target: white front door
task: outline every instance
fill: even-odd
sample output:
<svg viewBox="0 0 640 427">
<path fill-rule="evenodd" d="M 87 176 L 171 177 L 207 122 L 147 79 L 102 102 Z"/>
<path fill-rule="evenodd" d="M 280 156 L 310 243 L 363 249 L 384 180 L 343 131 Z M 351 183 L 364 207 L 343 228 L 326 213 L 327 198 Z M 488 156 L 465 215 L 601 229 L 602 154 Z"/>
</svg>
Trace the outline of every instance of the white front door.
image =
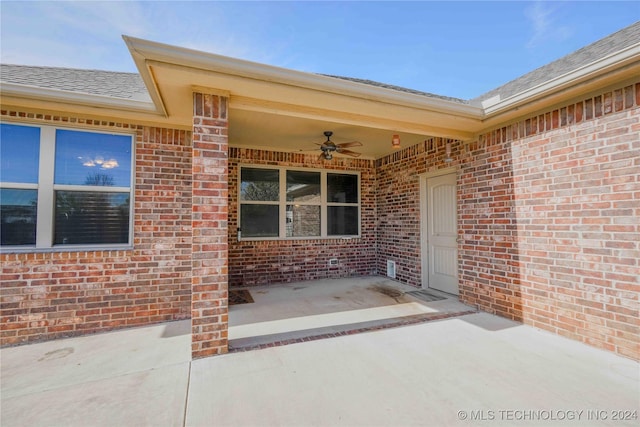
<svg viewBox="0 0 640 427">
<path fill-rule="evenodd" d="M 426 179 L 427 239 L 427 287 L 453 294 L 458 294 L 458 261 L 457 238 L 457 206 L 456 173 L 432 177 Z"/>
</svg>

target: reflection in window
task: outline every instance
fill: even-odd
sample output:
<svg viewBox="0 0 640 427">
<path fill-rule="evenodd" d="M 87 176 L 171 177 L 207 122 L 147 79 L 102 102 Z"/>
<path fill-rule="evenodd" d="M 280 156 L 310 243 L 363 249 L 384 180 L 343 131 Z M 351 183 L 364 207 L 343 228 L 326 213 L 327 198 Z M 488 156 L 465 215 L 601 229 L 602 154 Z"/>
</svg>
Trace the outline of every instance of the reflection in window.
<svg viewBox="0 0 640 427">
<path fill-rule="evenodd" d="M 9 189 L 0 189 L 0 217 L 1 221 L 0 240 L 2 245 L 35 245 L 36 241 L 37 194 L 37 190 Z"/>
<path fill-rule="evenodd" d="M 264 169 L 242 168 L 241 175 L 241 200 L 246 201 L 279 201 L 279 170 Z"/>
<path fill-rule="evenodd" d="M 287 171 L 287 202 L 301 202 L 320 203 L 320 173 L 316 172 Z"/>
<path fill-rule="evenodd" d="M 96 244 L 127 243 L 129 239 L 129 211 L 130 202 L 129 193 L 84 192 L 78 191 L 56 191 L 55 196 L 56 202 L 55 229 L 54 244 Z"/>
<path fill-rule="evenodd" d="M 262 238 L 267 237 L 279 237 L 279 205 L 247 204 L 242 204 L 240 212 L 240 222 L 242 225 L 242 236 Z"/>
<path fill-rule="evenodd" d="M 130 190 L 132 163 L 132 142 L 130 136 L 65 130 L 57 130 L 56 134 L 54 186 L 55 190 L 54 245 L 81 244 L 129 244 L 130 217 Z M 97 188 L 91 191 L 83 191 L 87 186 L 108 188 Z M 129 190 L 125 192 L 118 189 Z"/>
<path fill-rule="evenodd" d="M 38 183 L 38 178 L 39 159 L 40 143 L 40 129 L 36 127 L 23 126 L 10 124 L 2 124 L 0 128 L 0 181 L 4 182 L 19 183 Z"/>
<path fill-rule="evenodd" d="M 40 128 L 3 123 L 0 127 L 0 181 L 2 185 L 0 192 L 0 215 L 1 219 L 0 244 L 8 246 L 35 245 L 36 241 L 38 184 L 40 145 Z"/>
<path fill-rule="evenodd" d="M 0 127 L 0 203 L 1 229 L 0 242 L 1 246 L 30 246 L 39 249 L 50 249 L 55 245 L 76 244 L 97 245 L 130 243 L 131 223 L 130 215 L 132 202 L 133 139 L 131 135 L 125 135 L 58 129 L 51 126 L 27 126 L 2 123 Z"/>
<path fill-rule="evenodd" d="M 327 234 L 331 236 L 352 235 L 358 235 L 358 206 L 329 206 L 327 214 L 328 215 L 327 226 Z"/>
<path fill-rule="evenodd" d="M 308 205 L 288 205 L 286 213 L 287 232 L 286 237 L 305 237 L 320 236 L 321 228 L 320 220 L 321 216 L 320 213 L 321 209 L 320 206 Z"/>
<path fill-rule="evenodd" d="M 358 203 L 358 181 L 357 176 L 346 174 L 338 174 L 328 173 L 327 177 L 328 197 L 327 202 L 344 203 Z"/>
<path fill-rule="evenodd" d="M 88 185 L 129 187 L 131 180 L 131 136 L 117 135 L 65 130 L 56 130 L 55 176 L 54 183 L 68 185 Z"/>
</svg>

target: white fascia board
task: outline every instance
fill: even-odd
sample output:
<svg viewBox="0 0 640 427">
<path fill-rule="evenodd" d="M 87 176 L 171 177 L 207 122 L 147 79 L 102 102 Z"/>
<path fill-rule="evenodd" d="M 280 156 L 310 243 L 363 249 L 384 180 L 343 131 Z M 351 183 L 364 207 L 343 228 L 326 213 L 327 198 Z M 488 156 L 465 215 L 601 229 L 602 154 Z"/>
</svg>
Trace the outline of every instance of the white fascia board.
<svg viewBox="0 0 640 427">
<path fill-rule="evenodd" d="M 584 66 L 509 97 L 502 100 L 496 99 L 487 100 L 487 104 L 492 100 L 497 101 L 492 105 L 483 105 L 486 118 L 496 115 L 504 111 L 563 90 L 567 88 L 603 74 L 609 71 L 631 63 L 640 60 L 640 42 Z"/>
<path fill-rule="evenodd" d="M 102 95 L 98 95 L 75 92 L 10 83 L 1 82 L 0 87 L 0 94 L 3 96 L 8 96 L 73 104 L 102 108 L 148 113 L 159 114 L 159 112 L 154 104 L 150 102 L 129 99 L 110 97 Z"/>
<path fill-rule="evenodd" d="M 122 37 L 126 44 L 142 79 L 153 102 L 158 110 L 166 117 L 169 117 L 165 103 L 160 94 L 159 89 L 153 77 L 145 58 L 134 46 L 132 42 L 139 39 L 132 38 L 124 35 Z"/>
<path fill-rule="evenodd" d="M 430 110 L 477 119 L 481 119 L 483 115 L 482 109 L 476 106 L 400 91 L 321 75 L 282 68 L 224 56 L 164 44 L 131 37 L 123 36 L 150 91 L 150 84 L 157 90 L 145 61 L 161 62 L 237 76 L 258 80 L 300 87 L 416 108 Z"/>
</svg>

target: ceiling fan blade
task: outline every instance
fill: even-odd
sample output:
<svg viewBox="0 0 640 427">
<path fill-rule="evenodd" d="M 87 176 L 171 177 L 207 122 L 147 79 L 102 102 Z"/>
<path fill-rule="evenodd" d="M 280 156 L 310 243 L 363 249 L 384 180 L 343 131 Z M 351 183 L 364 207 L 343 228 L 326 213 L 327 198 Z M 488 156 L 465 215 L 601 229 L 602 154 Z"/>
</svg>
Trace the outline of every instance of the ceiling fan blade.
<svg viewBox="0 0 640 427">
<path fill-rule="evenodd" d="M 325 160 L 325 154 L 323 151 L 319 156 L 317 160 L 319 161 L 320 160 Z"/>
<path fill-rule="evenodd" d="M 358 157 L 362 154 L 361 153 L 353 151 L 340 148 L 338 148 L 337 151 L 338 153 L 348 155 L 354 157 Z"/>
<path fill-rule="evenodd" d="M 337 147 L 343 148 L 354 147 L 358 147 L 363 145 L 361 142 L 357 141 L 353 141 L 349 142 L 336 144 Z"/>
</svg>

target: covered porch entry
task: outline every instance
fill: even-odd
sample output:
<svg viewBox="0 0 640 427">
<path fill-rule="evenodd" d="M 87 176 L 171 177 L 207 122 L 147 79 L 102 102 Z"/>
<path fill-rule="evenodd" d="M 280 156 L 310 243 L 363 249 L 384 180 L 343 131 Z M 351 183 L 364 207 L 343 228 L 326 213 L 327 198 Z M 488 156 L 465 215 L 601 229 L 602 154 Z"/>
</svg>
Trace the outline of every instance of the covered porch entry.
<svg viewBox="0 0 640 427">
<path fill-rule="evenodd" d="M 255 293 L 256 299 L 277 294 L 284 302 L 300 293 L 296 290 L 276 293 L 271 284 L 384 275 L 391 264 L 395 280 L 416 290 L 423 287 L 423 262 L 419 176 L 447 168 L 456 171 L 461 165 L 465 141 L 471 141 L 483 126 L 481 108 L 458 99 L 387 86 L 375 82 L 318 75 L 258 64 L 127 37 L 128 46 L 148 87 L 157 89 L 149 95 L 175 124 L 192 130 L 192 270 L 191 315 L 194 359 L 226 352 L 233 336 L 230 323 L 253 308 L 229 310 L 228 291 L 244 287 L 269 286 L 269 294 Z M 318 221 L 316 234 L 289 237 L 286 227 L 297 207 L 286 193 L 288 173 L 319 174 L 320 202 L 301 200 Z M 253 236 L 247 236 L 243 216 L 242 170 L 250 170 L 258 183 L 274 169 L 280 193 L 255 201 L 254 218 L 261 221 L 272 215 L 273 224 L 263 229 L 252 228 Z M 327 198 L 329 182 L 339 175 L 357 176 L 357 193 L 344 200 Z M 332 158 L 324 156 L 318 147 L 327 131 L 332 131 L 332 141 L 338 144 L 357 140 L 361 145 L 348 147 L 358 155 L 342 155 L 338 150 Z M 329 223 L 330 213 L 352 221 L 342 234 L 334 232 L 341 228 Z M 341 310 L 364 318 L 348 320 L 346 324 L 368 323 L 363 310 Z M 328 324 L 313 324 L 306 328 L 323 335 Z M 309 305 L 310 317 L 327 316 Z M 241 339 L 258 336 L 256 330 L 237 337 Z M 278 335 L 287 331 L 265 331 L 260 336 Z M 283 321 L 264 317 L 262 323 Z M 362 295 L 372 291 L 365 286 Z"/>
</svg>

